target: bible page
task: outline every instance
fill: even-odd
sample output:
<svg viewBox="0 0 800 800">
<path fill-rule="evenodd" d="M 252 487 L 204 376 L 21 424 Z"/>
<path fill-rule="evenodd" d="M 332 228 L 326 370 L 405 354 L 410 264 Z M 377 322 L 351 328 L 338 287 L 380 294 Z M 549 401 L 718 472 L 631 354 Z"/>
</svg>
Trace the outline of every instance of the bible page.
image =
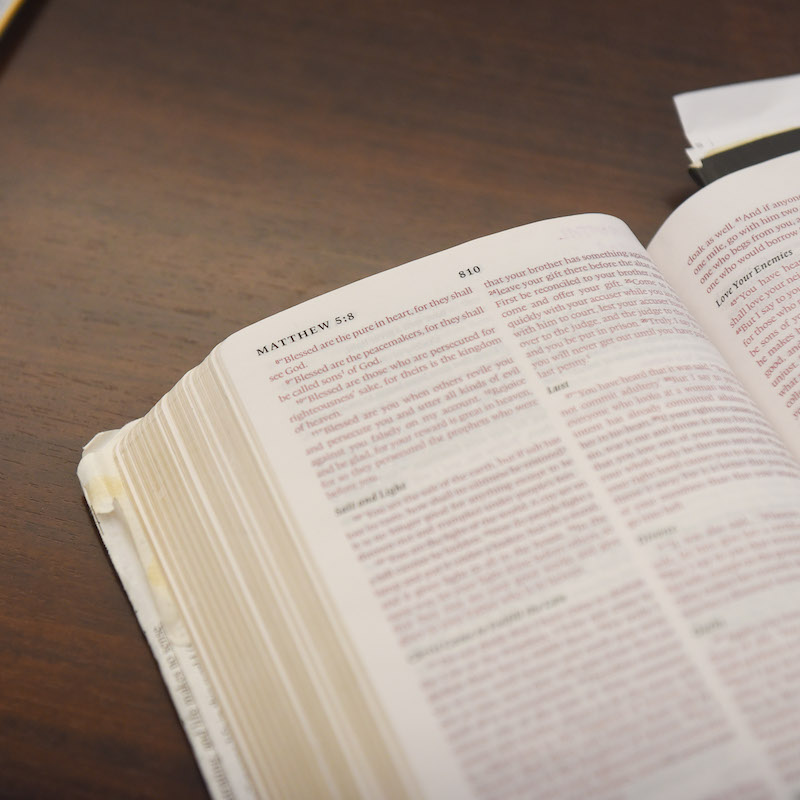
<svg viewBox="0 0 800 800">
<path fill-rule="evenodd" d="M 649 246 L 651 256 L 709 335 L 793 454 L 800 459 L 800 152 L 778 158 L 723 177 L 690 198 L 669 217 Z"/>
<path fill-rule="evenodd" d="M 624 224 L 601 214 L 538 223 L 490 236 L 358 282 L 251 326 L 227 339 L 214 354 L 235 391 L 297 534 L 427 797 L 786 797 L 800 788 L 800 704 L 792 676 L 800 646 L 796 533 L 800 524 L 800 469 L 722 358 Z"/>
</svg>

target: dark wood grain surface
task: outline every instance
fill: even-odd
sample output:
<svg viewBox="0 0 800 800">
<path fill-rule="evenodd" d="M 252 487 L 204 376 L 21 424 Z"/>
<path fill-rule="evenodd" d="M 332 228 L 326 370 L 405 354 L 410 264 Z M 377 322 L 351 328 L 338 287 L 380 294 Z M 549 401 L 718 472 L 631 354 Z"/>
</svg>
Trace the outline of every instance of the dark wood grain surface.
<svg viewBox="0 0 800 800">
<path fill-rule="evenodd" d="M 793 0 L 690 2 L 429 2 L 264 2 L 29 0 L 0 42 L 0 477 L 0 797 L 204 797 L 206 792 L 150 653 L 95 531 L 74 474 L 81 447 L 93 434 L 141 415 L 222 338 L 242 326 L 346 282 L 477 236 L 545 217 L 600 210 L 623 217 L 646 243 L 670 209 L 692 191 L 671 96 L 678 91 L 793 72 L 799 69 L 800 4 Z"/>
</svg>

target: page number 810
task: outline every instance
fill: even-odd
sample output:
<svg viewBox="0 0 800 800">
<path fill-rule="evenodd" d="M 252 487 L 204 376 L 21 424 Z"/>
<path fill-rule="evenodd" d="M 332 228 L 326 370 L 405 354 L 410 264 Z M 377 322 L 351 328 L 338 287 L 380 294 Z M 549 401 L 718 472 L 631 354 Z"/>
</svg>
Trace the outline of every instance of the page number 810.
<svg viewBox="0 0 800 800">
<path fill-rule="evenodd" d="M 464 278 L 477 274 L 481 272 L 480 266 L 472 266 L 474 267 L 467 268 L 459 271 L 459 277 Z"/>
</svg>

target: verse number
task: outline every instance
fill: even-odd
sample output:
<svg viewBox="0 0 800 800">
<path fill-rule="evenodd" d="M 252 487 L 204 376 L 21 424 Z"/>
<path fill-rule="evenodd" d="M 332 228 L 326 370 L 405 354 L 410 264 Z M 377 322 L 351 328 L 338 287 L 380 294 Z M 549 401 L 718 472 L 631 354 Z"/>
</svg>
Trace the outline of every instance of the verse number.
<svg viewBox="0 0 800 800">
<path fill-rule="evenodd" d="M 467 268 L 459 271 L 459 277 L 464 278 L 477 274 L 481 272 L 480 266 L 472 266 L 474 267 Z"/>
<path fill-rule="evenodd" d="M 340 324 L 354 320 L 354 313 L 350 312 L 341 316 L 335 316 L 335 324 L 339 325 Z"/>
</svg>

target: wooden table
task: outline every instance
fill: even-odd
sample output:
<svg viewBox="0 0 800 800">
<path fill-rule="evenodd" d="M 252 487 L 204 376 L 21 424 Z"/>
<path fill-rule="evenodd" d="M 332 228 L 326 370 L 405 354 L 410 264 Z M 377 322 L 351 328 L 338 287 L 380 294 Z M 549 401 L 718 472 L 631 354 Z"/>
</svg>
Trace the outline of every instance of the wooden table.
<svg viewBox="0 0 800 800">
<path fill-rule="evenodd" d="M 692 191 L 671 96 L 679 91 L 797 71 L 800 6 L 795 0 L 721 0 L 709 3 L 539 2 L 256 2 L 29 0 L 0 42 L 0 319 L 2 520 L 0 530 L 0 794 L 4 797 L 203 797 L 206 792 L 150 653 L 95 531 L 74 474 L 81 447 L 94 433 L 141 415 L 219 340 L 246 324 L 355 279 L 470 238 L 544 217 L 599 210 L 622 216 L 645 242 L 672 208 Z"/>
</svg>

